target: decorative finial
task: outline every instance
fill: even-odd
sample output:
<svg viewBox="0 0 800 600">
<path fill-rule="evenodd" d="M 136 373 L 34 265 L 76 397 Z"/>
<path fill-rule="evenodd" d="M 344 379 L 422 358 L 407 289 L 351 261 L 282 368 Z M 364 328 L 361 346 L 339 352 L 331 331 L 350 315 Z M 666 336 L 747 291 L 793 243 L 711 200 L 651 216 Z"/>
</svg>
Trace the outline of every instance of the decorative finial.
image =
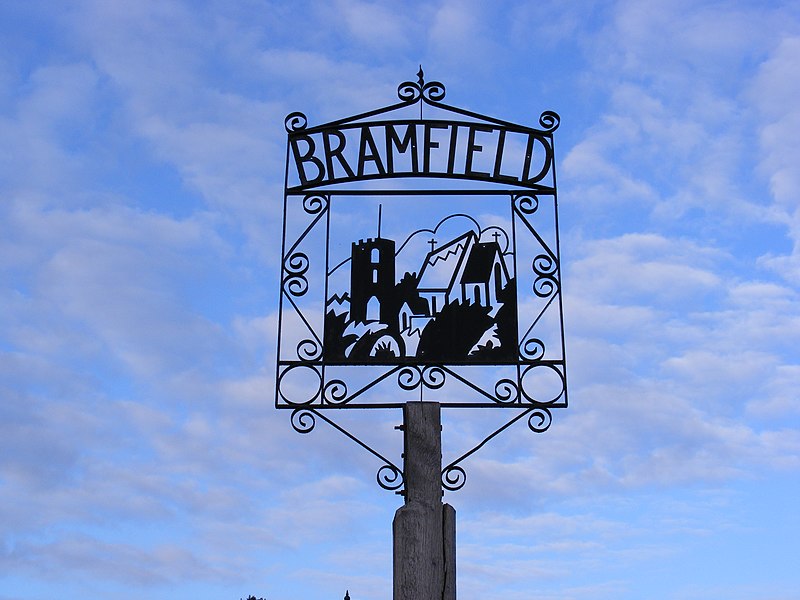
<svg viewBox="0 0 800 600">
<path fill-rule="evenodd" d="M 416 82 L 412 81 L 406 81 L 400 84 L 398 88 L 398 95 L 399 99 L 409 104 L 414 103 L 424 98 L 425 102 L 429 104 L 434 104 L 439 102 L 445 98 L 445 89 L 443 84 L 438 81 L 425 82 L 425 75 L 421 63 L 417 74 L 418 78 Z M 422 109 L 422 105 L 420 105 L 420 110 Z"/>
<path fill-rule="evenodd" d="M 345 595 L 344 600 L 350 600 L 349 591 L 350 590 L 347 590 Z"/>
</svg>

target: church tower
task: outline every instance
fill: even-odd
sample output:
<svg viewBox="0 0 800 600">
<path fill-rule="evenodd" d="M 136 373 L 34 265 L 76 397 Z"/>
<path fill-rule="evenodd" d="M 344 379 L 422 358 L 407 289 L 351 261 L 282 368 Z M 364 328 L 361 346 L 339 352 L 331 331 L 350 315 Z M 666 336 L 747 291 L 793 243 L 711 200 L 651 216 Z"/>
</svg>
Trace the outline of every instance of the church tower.
<svg viewBox="0 0 800 600">
<path fill-rule="evenodd" d="M 379 205 L 377 237 L 352 243 L 351 254 L 350 319 L 355 322 L 379 321 L 384 324 L 393 324 L 397 315 L 392 315 L 392 298 L 395 292 L 395 242 L 381 237 L 382 206 Z"/>
<path fill-rule="evenodd" d="M 350 319 L 356 322 L 379 321 L 385 324 L 393 323 L 394 319 L 391 313 L 392 300 L 395 290 L 395 241 L 378 237 L 353 242 L 351 252 Z"/>
</svg>

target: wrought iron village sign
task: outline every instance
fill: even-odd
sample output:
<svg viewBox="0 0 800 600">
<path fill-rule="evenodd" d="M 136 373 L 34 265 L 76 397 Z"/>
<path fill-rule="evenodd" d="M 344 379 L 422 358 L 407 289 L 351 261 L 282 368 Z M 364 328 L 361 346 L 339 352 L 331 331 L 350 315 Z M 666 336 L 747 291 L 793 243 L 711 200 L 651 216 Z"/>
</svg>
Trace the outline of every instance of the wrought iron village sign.
<svg viewBox="0 0 800 600">
<path fill-rule="evenodd" d="M 556 112 L 542 112 L 536 128 L 515 124 L 443 103 L 446 88 L 439 82 L 425 82 L 421 68 L 417 81 L 401 83 L 396 104 L 317 126 L 310 126 L 305 115 L 296 111 L 285 119 L 288 136 L 284 206 L 276 407 L 292 411 L 291 423 L 298 432 L 309 432 L 321 418 L 383 461 L 377 481 L 388 490 L 403 487 L 403 470 L 334 421 L 330 410 L 399 408 L 411 401 L 434 401 L 442 407 L 510 409 L 506 423 L 442 470 L 442 485 L 452 491 L 464 485 L 465 473 L 458 463 L 515 422 L 527 416 L 529 428 L 539 433 L 549 428 L 553 409 L 567 407 L 567 402 L 553 134 L 560 122 Z"/>
</svg>

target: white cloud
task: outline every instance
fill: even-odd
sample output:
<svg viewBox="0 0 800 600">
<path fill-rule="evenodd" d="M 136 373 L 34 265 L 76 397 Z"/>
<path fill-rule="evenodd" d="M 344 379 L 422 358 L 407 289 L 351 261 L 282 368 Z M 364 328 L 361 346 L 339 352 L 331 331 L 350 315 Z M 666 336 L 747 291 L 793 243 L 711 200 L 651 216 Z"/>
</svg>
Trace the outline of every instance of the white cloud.
<svg viewBox="0 0 800 600">
<path fill-rule="evenodd" d="M 752 508 L 780 492 L 777 479 L 798 469 L 797 339 L 800 334 L 791 245 L 796 242 L 794 65 L 796 20 L 788 8 L 628 2 L 580 8 L 518 3 L 492 11 L 472 1 L 396 7 L 385 2 L 340 1 L 333 10 L 317 3 L 84 2 L 71 11 L 43 13 L 25 23 L 36 37 L 36 53 L 13 35 L 6 52 L 32 56 L 0 66 L 0 80 L 18 87 L 3 94 L 0 122 L 15 144 L 3 154 L 0 262 L 6 288 L 0 291 L 0 512 L 3 580 L 76 598 L 147 592 L 148 597 L 243 597 L 247 594 L 303 598 L 317 589 L 377 600 L 389 588 L 391 515 L 401 500 L 373 483 L 379 462 L 321 420 L 307 437 L 292 431 L 288 412 L 272 409 L 277 249 L 286 113 L 300 108 L 314 124 L 392 102 L 400 79 L 412 79 L 418 64 L 453 88 L 468 82 L 466 105 L 494 102 L 500 116 L 527 113 L 549 94 L 567 109 L 556 139 L 575 141 L 565 157 L 559 154 L 571 404 L 540 437 L 520 422 L 466 461 L 467 485 L 447 498 L 459 507 L 460 597 L 635 598 L 651 573 L 686 583 L 665 585 L 664 595 L 729 598 L 743 592 L 683 579 L 681 565 L 711 555 L 738 547 L 722 535 L 744 522 L 756 529 L 787 509 Z M 397 413 L 333 416 L 392 458 L 402 450 Z M 446 453 L 478 443 L 499 414 L 445 413 Z M 733 490 L 749 482 L 759 490 L 740 499 Z M 721 499 L 706 496 L 719 485 Z"/>
<path fill-rule="evenodd" d="M 6 140 L 6 148 L 0 156 L 0 172 L 3 181 L 1 189 L 7 190 L 32 185 L 52 193 L 57 193 L 65 181 L 75 182 L 79 175 L 88 171 L 89 167 L 81 151 L 88 138 L 85 129 L 94 125 L 93 111 L 97 108 L 98 73 L 87 64 L 74 63 L 69 65 L 42 66 L 34 70 L 27 81 L 25 92 L 19 96 L 6 115 L 0 115 L 0 123 Z"/>
<path fill-rule="evenodd" d="M 768 179 L 774 204 L 769 216 L 787 225 L 793 244 L 792 252 L 787 255 L 765 257 L 764 262 L 792 283 L 800 282 L 800 206 L 797 199 L 800 192 L 800 178 L 797 173 L 796 165 L 800 159 L 800 145 L 796 133 L 800 128 L 800 112 L 797 108 L 794 99 L 800 91 L 800 80 L 794 67 L 800 55 L 800 37 L 784 37 L 767 60 L 760 65 L 758 75 L 751 84 L 748 94 L 760 112 L 761 124 L 759 131 L 759 141 L 762 154 L 759 169 Z"/>
<path fill-rule="evenodd" d="M 231 576 L 233 572 L 203 561 L 184 546 L 173 544 L 165 544 L 145 549 L 123 543 L 110 543 L 84 535 L 75 535 L 47 543 L 19 543 L 3 561 L 7 567 L 32 573 L 36 577 L 47 577 L 48 573 L 66 571 L 74 573 L 76 577 L 105 580 L 109 579 L 140 587 L 164 584 L 187 579 L 207 581 Z"/>
<path fill-rule="evenodd" d="M 712 268 L 722 254 L 712 248 L 705 248 L 690 240 L 671 240 L 654 234 L 626 234 L 619 238 L 587 242 L 582 249 L 586 256 L 569 264 L 568 279 L 570 294 L 590 298 L 595 302 L 623 303 L 632 301 L 652 307 L 668 308 L 676 304 L 715 292 L 722 282 Z"/>
<path fill-rule="evenodd" d="M 409 38 L 412 33 L 412 18 L 414 14 L 410 14 L 401 6 L 386 2 L 367 2 L 356 0 L 337 0 L 333 14 L 340 14 L 347 27 L 350 35 L 373 50 L 382 54 L 386 54 L 406 49 L 410 42 Z"/>
<path fill-rule="evenodd" d="M 8 322 L 5 329 L 21 348 L 33 343 L 41 348 L 59 348 L 59 329 L 89 334 L 93 348 L 116 358 L 136 372 L 154 374 L 167 365 L 186 364 L 177 347 L 197 335 L 195 347 L 207 346 L 201 339 L 220 338 L 214 326 L 198 317 L 186 314 L 178 304 L 176 294 L 166 277 L 175 279 L 179 273 L 189 285 L 202 274 L 202 267 L 188 258 L 185 253 L 190 250 L 207 260 L 225 247 L 202 220 L 176 221 L 163 216 L 149 215 L 122 208 L 91 209 L 83 211 L 43 210 L 41 206 L 20 201 L 12 205 L 9 217 L 14 229 L 12 235 L 20 246 L 27 247 L 29 260 L 26 273 L 19 272 L 18 280 L 24 295 L 42 315 L 57 314 L 59 324 L 48 341 L 46 331 L 39 331 L 29 340 L 27 328 Z M 31 304 L 17 305 L 20 313 L 31 315 Z"/>
<path fill-rule="evenodd" d="M 484 4 L 473 0 L 441 0 L 436 9 L 427 30 L 429 47 L 436 63 L 442 63 L 457 71 L 469 73 L 474 77 L 485 74 L 491 67 L 490 57 L 495 56 L 498 50 L 494 37 L 487 28 L 492 22 Z"/>
</svg>

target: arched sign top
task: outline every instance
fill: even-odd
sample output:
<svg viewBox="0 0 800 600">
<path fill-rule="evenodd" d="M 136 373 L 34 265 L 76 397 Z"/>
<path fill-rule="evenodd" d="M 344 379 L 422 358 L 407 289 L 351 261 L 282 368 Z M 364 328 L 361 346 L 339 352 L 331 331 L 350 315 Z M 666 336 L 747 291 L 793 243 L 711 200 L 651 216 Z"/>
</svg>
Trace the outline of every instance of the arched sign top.
<svg viewBox="0 0 800 600">
<path fill-rule="evenodd" d="M 548 192 L 554 189 L 553 168 L 553 133 L 560 123 L 556 112 L 544 111 L 539 118 L 540 129 L 509 122 L 442 103 L 446 93 L 444 85 L 438 81 L 426 82 L 421 68 L 417 82 L 407 81 L 398 86 L 398 103 L 310 128 L 307 117 L 302 112 L 292 112 L 285 119 L 289 147 L 286 180 L 286 192 L 301 192 L 334 185 L 340 188 L 370 180 L 412 178 L 420 188 L 435 188 L 443 179 L 477 181 L 515 189 Z M 424 105 L 429 106 L 429 115 L 424 114 Z"/>
<path fill-rule="evenodd" d="M 466 118 L 509 128 L 519 128 L 544 134 L 553 133 L 558 127 L 560 123 L 560 118 L 558 114 L 552 111 L 544 111 L 539 118 L 540 129 L 535 129 L 465 109 L 441 103 L 446 94 L 445 85 L 437 81 L 425 83 L 421 67 L 417 82 L 407 81 L 400 84 L 397 91 L 400 102 L 389 106 L 383 107 L 334 121 L 312 128 L 308 128 L 309 131 L 338 126 L 358 121 L 364 121 L 380 115 L 418 104 L 425 104 L 443 109 Z M 306 116 L 301 112 L 293 112 L 286 117 L 285 126 L 288 133 L 292 133 L 307 129 L 308 122 Z M 422 120 L 422 105 L 418 119 Z"/>
</svg>

